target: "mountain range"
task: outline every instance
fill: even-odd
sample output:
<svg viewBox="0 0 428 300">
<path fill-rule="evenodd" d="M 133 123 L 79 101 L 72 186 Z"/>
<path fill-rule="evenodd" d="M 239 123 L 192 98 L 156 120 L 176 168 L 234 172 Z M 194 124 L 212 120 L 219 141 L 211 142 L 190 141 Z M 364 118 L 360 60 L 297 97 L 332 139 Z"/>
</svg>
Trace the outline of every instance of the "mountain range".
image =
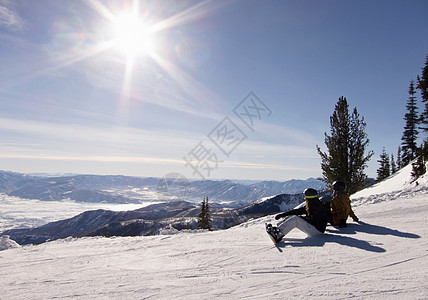
<svg viewBox="0 0 428 300">
<path fill-rule="evenodd" d="M 322 181 L 312 178 L 305 180 L 291 180 L 282 182 L 274 181 L 262 181 L 250 184 L 245 184 L 229 180 L 207 180 L 189 181 L 185 179 L 180 181 L 172 178 L 137 177 L 117 175 L 71 175 L 57 176 L 33 175 L 4 171 L 0 171 L 0 193 L 4 193 L 10 196 L 47 201 L 57 201 L 70 200 L 78 202 L 107 203 L 123 204 L 128 203 L 141 203 L 176 200 L 200 203 L 204 197 L 209 197 L 211 203 L 220 203 L 224 206 L 239 208 L 261 198 L 282 194 L 295 194 L 302 193 L 306 188 L 311 187 L 321 191 L 327 186 Z"/>
<path fill-rule="evenodd" d="M 292 180 L 284 182 L 270 181 L 261 181 L 247 185 L 229 180 L 186 181 L 179 177 L 159 178 L 145 178 L 125 176 L 79 175 L 52 176 L 34 175 L 0 171 L 0 192 L 13 197 L 61 203 L 65 200 L 71 200 L 76 202 L 109 203 L 121 204 L 128 203 L 155 203 L 134 210 L 124 211 L 114 211 L 103 209 L 86 211 L 73 217 L 49 223 L 33 228 L 16 228 L 5 230 L 2 234 L 7 235 L 20 244 L 37 244 L 70 236 L 74 237 L 107 235 L 122 236 L 133 236 L 154 235 L 170 230 L 197 229 L 197 218 L 200 211 L 201 198 L 208 197 L 210 202 L 211 225 L 216 229 L 225 229 L 249 220 L 289 209 L 303 202 L 302 191 L 309 186 L 320 190 L 325 188 L 325 184 L 313 178 L 305 180 Z"/>
<path fill-rule="evenodd" d="M 46 224 L 36 228 L 13 229 L 4 231 L 0 235 L 8 235 L 12 239 L 22 245 L 29 244 L 39 244 L 44 242 L 68 237 L 99 236 L 145 236 L 161 234 L 169 230 L 178 231 L 186 229 L 197 230 L 197 218 L 201 210 L 200 205 L 191 202 L 181 201 L 170 201 L 165 203 L 154 204 L 131 211 L 113 211 L 100 209 L 84 212 L 74 217 Z M 269 198 L 262 199 L 237 209 L 214 206 L 210 208 L 211 224 L 214 229 L 226 229 L 252 219 L 288 210 L 304 202 L 301 194 L 294 195 L 282 194 Z M 324 195 L 329 192 L 322 192 L 319 194 Z"/>
</svg>

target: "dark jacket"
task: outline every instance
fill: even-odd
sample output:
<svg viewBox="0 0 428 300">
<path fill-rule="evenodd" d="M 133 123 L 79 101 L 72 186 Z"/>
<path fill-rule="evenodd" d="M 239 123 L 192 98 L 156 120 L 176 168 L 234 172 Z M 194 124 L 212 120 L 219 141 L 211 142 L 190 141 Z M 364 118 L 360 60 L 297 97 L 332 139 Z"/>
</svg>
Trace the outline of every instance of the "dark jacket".
<svg viewBox="0 0 428 300">
<path fill-rule="evenodd" d="M 287 216 L 294 215 L 306 215 L 302 218 L 315 227 L 320 232 L 324 233 L 327 225 L 326 211 L 321 201 L 317 198 L 313 198 L 311 199 L 306 199 L 306 206 L 296 209 L 291 210 L 287 212 L 277 215 L 276 218 L 277 219 Z"/>
</svg>

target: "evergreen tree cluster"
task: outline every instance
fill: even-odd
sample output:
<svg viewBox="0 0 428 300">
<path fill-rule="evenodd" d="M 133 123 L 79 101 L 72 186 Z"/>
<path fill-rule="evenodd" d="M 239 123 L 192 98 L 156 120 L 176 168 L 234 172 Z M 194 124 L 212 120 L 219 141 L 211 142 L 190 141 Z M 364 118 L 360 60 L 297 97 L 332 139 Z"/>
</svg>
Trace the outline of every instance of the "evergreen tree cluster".
<svg viewBox="0 0 428 300">
<path fill-rule="evenodd" d="M 418 179 L 418 178 L 426 173 L 426 164 L 428 161 L 428 142 L 427 139 L 419 149 L 418 147 L 417 154 L 417 158 L 412 164 L 412 174 L 411 174 L 414 180 Z"/>
<path fill-rule="evenodd" d="M 428 147 L 428 68 L 428 54 L 426 57 L 425 65 L 422 69 L 421 76 L 417 75 L 417 83 L 416 87 L 420 92 L 424 109 L 422 113 L 418 116 L 415 85 L 415 81 L 411 80 L 409 90 L 409 98 L 406 106 L 407 112 L 404 118 L 406 122 L 402 138 L 402 145 L 403 153 L 402 155 L 403 165 L 406 165 L 412 161 L 412 176 L 414 180 L 426 173 L 426 167 Z M 422 145 L 418 148 L 417 141 L 419 133 L 419 128 L 424 135 Z"/>
<path fill-rule="evenodd" d="M 421 94 L 422 102 L 424 105 L 424 110 L 421 115 L 420 124 L 421 122 L 421 128 L 426 135 L 428 136 L 428 54 L 426 57 L 425 65 L 422 69 L 422 71 L 421 76 L 417 75 L 417 87 L 419 90 Z"/>
<path fill-rule="evenodd" d="M 379 181 L 383 180 L 391 175 L 395 173 L 403 167 L 403 165 L 401 157 L 401 147 L 398 148 L 397 158 L 395 161 L 393 153 L 390 157 L 384 147 L 378 161 L 377 162 L 379 163 L 379 167 L 377 170 L 377 176 L 376 180 Z"/>
<path fill-rule="evenodd" d="M 345 97 L 340 97 L 330 118 L 330 136 L 326 132 L 324 141 L 327 149 L 324 153 L 317 144 L 317 150 L 321 158 L 322 180 L 329 184 L 337 180 L 345 181 L 351 194 L 365 187 L 367 181 L 367 177 L 364 171 L 374 152 L 370 151 L 366 154 L 369 140 L 365 131 L 366 124 L 355 107 L 350 113 L 348 103 Z M 412 175 L 415 179 L 426 173 L 426 163 L 428 159 L 428 54 L 420 76 L 417 76 L 417 82 L 411 80 L 408 92 L 409 96 L 406 106 L 407 111 L 404 116 L 405 124 L 400 147 L 399 145 L 396 161 L 393 155 L 389 156 L 384 147 L 378 161 L 380 165 L 377 173 L 377 181 L 385 179 L 413 161 L 413 168 Z M 420 91 L 424 108 L 423 112 L 419 115 L 416 93 L 417 88 Z M 419 129 L 425 134 L 424 143 L 418 148 L 418 141 Z"/>
<path fill-rule="evenodd" d="M 208 197 L 205 197 L 202 202 L 201 211 L 198 216 L 198 228 L 203 229 L 211 230 L 212 229 L 211 224 L 211 219 L 209 211 L 210 210 L 209 208 Z"/>
<path fill-rule="evenodd" d="M 394 173 L 398 170 L 412 162 L 412 176 L 415 180 L 422 175 L 426 173 L 426 167 L 428 147 L 428 60 L 427 54 L 425 64 L 422 70 L 421 76 L 417 75 L 417 82 L 411 80 L 408 92 L 409 96 L 406 105 L 406 112 L 404 116 L 405 124 L 401 140 L 402 142 L 398 149 L 398 153 L 396 163 L 393 159 L 393 155 L 391 155 L 390 168 L 390 174 Z M 382 180 L 389 176 L 387 170 L 387 155 L 384 148 L 378 161 L 380 165 L 377 171 L 378 176 L 377 180 Z M 416 94 L 417 88 L 420 92 L 424 110 L 420 115 L 418 112 L 418 106 Z M 424 140 L 422 146 L 417 146 L 420 129 L 424 135 Z"/>
<path fill-rule="evenodd" d="M 414 83 L 413 79 L 410 83 L 409 92 L 409 98 L 406 106 L 407 112 L 404 117 L 405 123 L 404 131 L 402 137 L 402 161 L 404 165 L 408 164 L 416 157 L 417 147 L 417 140 L 419 132 L 418 130 L 418 126 L 420 119 L 418 115 L 418 110 L 416 98 L 416 92 L 414 87 Z"/>
<path fill-rule="evenodd" d="M 378 170 L 377 171 L 377 180 L 380 181 L 390 176 L 391 174 L 391 167 L 389 156 L 386 152 L 384 147 L 383 150 L 378 161 L 380 164 L 380 166 Z"/>
</svg>

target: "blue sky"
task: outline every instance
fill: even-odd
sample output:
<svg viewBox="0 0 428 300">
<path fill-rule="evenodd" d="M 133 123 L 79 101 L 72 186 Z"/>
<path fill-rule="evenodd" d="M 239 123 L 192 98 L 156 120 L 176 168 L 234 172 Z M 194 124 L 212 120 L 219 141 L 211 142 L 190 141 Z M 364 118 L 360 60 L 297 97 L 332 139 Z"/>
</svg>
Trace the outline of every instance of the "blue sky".
<svg viewBox="0 0 428 300">
<path fill-rule="evenodd" d="M 382 148 L 396 156 L 403 130 L 405 109 L 410 81 L 420 75 L 428 50 L 428 1 L 391 1 L 288 0 L 280 1 L 130 1 L 0 0 L 0 169 L 22 172 L 41 172 L 115 174 L 161 177 L 170 173 L 179 173 L 189 178 L 275 180 L 302 179 L 321 176 L 320 161 L 315 145 L 324 146 L 324 132 L 330 132 L 329 118 L 339 97 L 346 96 L 351 108 L 356 107 L 367 123 L 366 131 L 370 140 L 369 150 L 376 152 L 367 170 L 369 176 L 375 177 Z M 118 27 L 120 16 L 132 11 L 139 21 L 125 32 Z M 136 31 L 138 35 L 147 35 L 144 45 L 126 41 L 126 34 L 143 25 L 146 31 Z"/>
</svg>

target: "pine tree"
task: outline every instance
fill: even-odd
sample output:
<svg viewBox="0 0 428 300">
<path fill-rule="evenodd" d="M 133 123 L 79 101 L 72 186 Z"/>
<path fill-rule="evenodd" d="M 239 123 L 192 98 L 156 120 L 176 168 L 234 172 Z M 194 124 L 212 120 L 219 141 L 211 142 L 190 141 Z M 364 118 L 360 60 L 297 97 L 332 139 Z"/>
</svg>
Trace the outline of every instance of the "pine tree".
<svg viewBox="0 0 428 300">
<path fill-rule="evenodd" d="M 412 163 L 412 170 L 411 175 L 413 179 L 414 180 L 418 179 L 418 178 L 426 173 L 426 170 L 425 161 L 424 161 L 422 156 L 418 156 L 416 160 Z"/>
<path fill-rule="evenodd" d="M 391 154 L 391 164 L 390 162 L 391 168 L 391 174 L 393 174 L 397 172 L 397 168 L 396 163 L 395 163 L 393 154 Z"/>
<path fill-rule="evenodd" d="M 367 176 L 364 172 L 368 162 L 374 153 L 371 151 L 365 156 L 365 151 L 369 143 L 365 129 L 366 124 L 355 107 L 351 115 L 349 112 L 349 106 L 345 97 L 341 97 L 336 104 L 333 114 L 330 118 L 331 135 L 325 134 L 325 144 L 329 153 L 322 152 L 317 144 L 317 150 L 321 157 L 322 180 L 330 184 L 337 180 L 341 180 L 346 182 L 348 190 L 351 194 L 365 187 Z"/>
<path fill-rule="evenodd" d="M 422 71 L 421 78 L 419 75 L 417 78 L 418 83 L 417 88 L 420 90 L 422 98 L 422 103 L 424 103 L 424 110 L 421 115 L 420 118 L 421 124 L 421 128 L 424 132 L 425 134 L 425 138 L 428 138 L 428 54 L 426 57 L 425 65 L 422 69 Z"/>
<path fill-rule="evenodd" d="M 428 141 L 425 141 L 417 151 L 417 158 L 412 164 L 412 172 L 411 174 L 413 179 L 415 180 L 426 173 L 426 164 L 428 160 Z"/>
<path fill-rule="evenodd" d="M 404 117 L 405 123 L 404 131 L 401 139 L 402 141 L 402 162 L 403 166 L 408 164 L 416 157 L 417 145 L 416 143 L 418 135 L 418 131 L 417 128 L 419 123 L 418 110 L 416 103 L 416 99 L 414 86 L 414 82 L 412 79 L 411 81 L 408 93 L 409 93 L 409 98 L 406 106 L 407 112 Z"/>
<path fill-rule="evenodd" d="M 385 150 L 385 148 L 383 148 L 382 152 L 378 161 L 380 164 L 380 166 L 377 171 L 378 177 L 377 175 L 377 180 L 380 181 L 390 176 L 390 166 L 389 157 Z"/>
<path fill-rule="evenodd" d="M 210 223 L 211 221 L 209 210 L 208 197 L 206 197 L 205 199 L 204 197 L 202 204 L 201 211 L 198 216 L 198 228 L 202 229 L 206 229 L 211 230 L 212 228 Z"/>
<path fill-rule="evenodd" d="M 403 166 L 401 156 L 401 148 L 399 145 L 397 153 L 397 160 L 396 162 L 397 166 L 397 170 L 400 170 Z"/>
</svg>

